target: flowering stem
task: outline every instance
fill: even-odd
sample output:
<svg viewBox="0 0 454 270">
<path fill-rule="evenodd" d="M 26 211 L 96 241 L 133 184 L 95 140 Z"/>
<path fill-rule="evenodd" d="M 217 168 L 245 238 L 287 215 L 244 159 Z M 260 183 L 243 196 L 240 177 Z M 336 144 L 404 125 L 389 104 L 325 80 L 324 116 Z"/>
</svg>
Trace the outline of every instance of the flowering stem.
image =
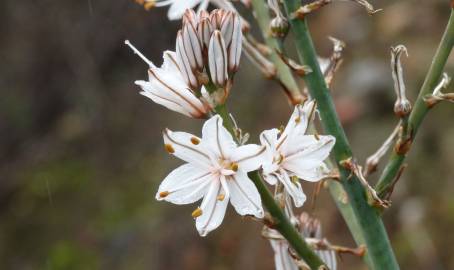
<svg viewBox="0 0 454 270">
<path fill-rule="evenodd" d="M 382 269 L 393 270 L 399 268 L 378 210 L 368 204 L 366 193 L 358 178 L 349 170 L 339 164 L 352 157 L 352 152 L 345 134 L 335 110 L 334 104 L 317 60 L 315 51 L 311 36 L 308 30 L 307 24 L 305 19 L 289 18 L 291 29 L 294 35 L 296 47 L 300 58 L 303 64 L 307 65 L 314 71 L 303 77 L 313 98 L 317 101 L 323 125 L 326 132 L 336 137 L 336 144 L 333 150 L 335 160 L 338 165 L 341 178 L 341 183 L 345 192 L 343 201 L 336 201 L 339 207 L 343 204 L 349 204 L 351 207 L 350 215 L 355 217 L 355 222 L 351 223 L 346 220 L 357 244 L 363 244 L 367 247 L 366 261 L 370 269 Z M 284 4 L 287 14 L 291 14 L 297 10 L 302 3 L 298 0 L 284 0 Z"/>
<path fill-rule="evenodd" d="M 264 183 L 258 171 L 252 171 L 248 175 L 258 189 L 263 203 L 273 218 L 273 228 L 280 232 L 287 240 L 299 256 L 313 269 L 319 269 L 320 266 L 325 266 L 324 264 L 300 235 L 295 228 L 290 222 L 283 211 L 279 206 Z M 223 119 L 224 126 L 235 138 L 234 125 L 231 118 L 230 118 L 228 110 L 225 104 L 216 106 L 215 110 Z"/>
<path fill-rule="evenodd" d="M 429 109 L 424 100 L 425 95 L 432 93 L 438 82 L 442 74 L 443 70 L 454 44 L 454 11 L 451 7 L 451 14 L 445 31 L 439 46 L 420 91 L 414 107 L 409 117 L 407 126 L 404 130 L 407 134 L 403 134 L 403 137 L 410 136 L 410 141 L 413 141 L 415 135 Z M 376 189 L 380 195 L 385 195 L 392 186 L 397 175 L 405 159 L 407 152 L 403 153 L 398 153 L 395 148 L 376 186 Z"/>
<path fill-rule="evenodd" d="M 270 55 L 270 59 L 274 64 L 276 68 L 278 78 L 289 93 L 291 97 L 291 101 L 293 105 L 298 104 L 301 100 L 301 94 L 298 86 L 289 68 L 280 58 L 277 54 L 276 50 L 282 51 L 281 41 L 271 36 L 269 28 L 270 24 L 270 19 L 269 10 L 266 4 L 266 0 L 252 0 L 252 7 L 254 11 L 254 14 L 261 30 L 266 44 L 271 50 Z"/>
</svg>

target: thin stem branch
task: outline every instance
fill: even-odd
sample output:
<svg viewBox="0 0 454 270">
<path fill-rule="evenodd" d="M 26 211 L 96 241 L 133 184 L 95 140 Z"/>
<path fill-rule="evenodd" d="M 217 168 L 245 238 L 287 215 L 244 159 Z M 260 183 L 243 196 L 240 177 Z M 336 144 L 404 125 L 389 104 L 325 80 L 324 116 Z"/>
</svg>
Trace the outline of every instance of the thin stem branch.
<svg viewBox="0 0 454 270">
<path fill-rule="evenodd" d="M 286 238 L 286 239 L 299 256 L 313 269 L 320 269 L 321 266 L 326 266 L 301 236 L 285 215 L 264 183 L 258 171 L 253 171 L 248 174 L 250 178 L 257 188 L 261 196 L 262 202 L 273 218 L 273 228 L 280 232 L 282 236 Z M 215 110 L 223 119 L 224 126 L 235 138 L 234 125 L 231 119 L 226 105 L 218 105 Z"/>
<path fill-rule="evenodd" d="M 255 16 L 263 35 L 265 43 L 270 49 L 270 59 L 274 64 L 276 68 L 279 81 L 280 81 L 289 93 L 291 101 L 293 105 L 297 104 L 302 101 L 302 96 L 298 85 L 293 77 L 291 72 L 289 68 L 280 58 L 277 54 L 275 50 L 282 51 L 281 41 L 271 36 L 269 29 L 270 23 L 270 17 L 269 10 L 266 4 L 266 0 L 253 0 L 251 1 Z"/>
<path fill-rule="evenodd" d="M 414 137 L 422 122 L 430 108 L 429 108 L 424 100 L 424 97 L 432 92 L 436 86 L 442 74 L 443 70 L 454 44 L 454 11 L 451 7 L 451 14 L 445 31 L 439 46 L 425 79 L 418 96 L 417 100 L 408 120 L 406 131 L 402 136 L 404 138 L 409 136 L 409 142 L 412 143 Z M 404 161 L 409 148 L 408 148 L 403 152 L 396 146 L 376 186 L 376 189 L 381 196 L 386 195 L 389 188 L 393 186 L 393 181 L 398 173 Z"/>
<path fill-rule="evenodd" d="M 348 224 L 351 231 L 358 245 L 364 244 L 367 248 L 366 261 L 371 269 L 386 269 L 393 270 L 399 268 L 391 247 L 386 231 L 380 217 L 378 210 L 368 204 L 366 193 L 357 177 L 344 167 L 339 166 L 341 162 L 352 157 L 352 152 L 335 110 L 334 104 L 317 60 L 316 54 L 310 33 L 309 33 L 305 19 L 301 20 L 295 18 L 290 18 L 291 29 L 294 35 L 296 47 L 302 63 L 309 66 L 313 71 L 304 78 L 312 97 L 317 101 L 323 125 L 327 133 L 331 134 L 336 137 L 336 144 L 333 151 L 336 162 L 338 165 L 341 178 L 341 183 L 344 189 L 344 202 L 336 201 L 337 205 L 349 204 L 352 208 L 350 214 L 355 217 L 356 222 Z M 301 2 L 297 0 L 284 0 L 284 4 L 288 15 L 300 8 Z"/>
</svg>

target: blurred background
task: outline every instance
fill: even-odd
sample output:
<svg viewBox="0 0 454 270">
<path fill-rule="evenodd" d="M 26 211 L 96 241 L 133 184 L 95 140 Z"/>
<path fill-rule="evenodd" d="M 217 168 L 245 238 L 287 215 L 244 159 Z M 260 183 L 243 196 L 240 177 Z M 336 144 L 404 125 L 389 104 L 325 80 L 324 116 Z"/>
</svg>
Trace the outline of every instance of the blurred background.
<svg viewBox="0 0 454 270">
<path fill-rule="evenodd" d="M 128 38 L 151 59 L 159 65 L 163 49 L 174 49 L 175 36 L 180 23 L 167 21 L 165 8 L 157 8 L 148 12 L 131 0 L 111 1 L 82 0 L 76 1 L 26 1 L 2 0 L 0 7 L 0 269 L 274 269 L 273 254 L 267 241 L 260 236 L 261 225 L 256 221 L 238 216 L 230 207 L 222 227 L 203 238 L 199 237 L 190 214 L 194 206 L 176 206 L 153 199 L 160 181 L 181 162 L 165 153 L 160 132 L 165 127 L 199 134 L 202 122 L 171 112 L 139 95 L 133 80 L 146 78 L 146 65 L 122 43 Z M 319 53 L 329 57 L 331 50 L 328 34 L 347 42 L 343 64 L 332 87 L 338 110 L 355 153 L 361 162 L 378 147 L 391 132 L 398 121 L 392 111 L 394 99 L 389 60 L 391 45 L 406 44 L 410 55 L 403 62 L 409 98 L 415 100 L 449 15 L 448 1 L 386 0 L 371 2 L 383 11 L 370 18 L 359 6 L 346 2 L 337 2 L 310 16 L 310 25 Z M 402 269 L 454 269 L 452 226 L 454 222 L 454 143 L 453 106 L 443 103 L 434 108 L 424 122 L 408 160 L 409 165 L 392 196 L 393 206 L 383 216 Z M 255 143 L 261 130 L 279 126 L 287 121 L 291 110 L 277 83 L 266 81 L 247 59 L 244 58 L 228 103 L 241 127 L 246 127 Z M 325 235 L 333 243 L 350 247 L 354 244 L 345 224 L 326 190 L 322 190 L 314 206 L 307 203 L 304 209 L 321 219 Z M 340 259 L 340 269 L 366 269 L 360 259 L 344 254 Z M 453 76 L 454 60 L 452 56 L 445 70 Z M 313 185 L 304 185 L 307 194 L 312 197 Z"/>
</svg>

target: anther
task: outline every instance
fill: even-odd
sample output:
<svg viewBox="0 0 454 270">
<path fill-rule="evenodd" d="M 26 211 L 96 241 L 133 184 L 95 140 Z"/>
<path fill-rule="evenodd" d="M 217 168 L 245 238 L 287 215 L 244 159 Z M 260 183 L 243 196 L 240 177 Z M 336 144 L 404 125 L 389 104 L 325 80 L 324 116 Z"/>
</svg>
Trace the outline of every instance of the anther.
<svg viewBox="0 0 454 270">
<path fill-rule="evenodd" d="M 222 201 L 225 199 L 225 195 L 223 194 L 221 194 L 217 196 L 217 200 Z"/>
<path fill-rule="evenodd" d="M 235 172 L 238 171 L 238 164 L 236 163 L 231 163 L 230 165 L 230 169 Z"/>
<path fill-rule="evenodd" d="M 199 208 L 197 208 L 193 211 L 191 215 L 192 215 L 193 218 L 196 218 L 202 215 L 203 212 L 201 208 L 197 207 Z"/>
<path fill-rule="evenodd" d="M 197 145 L 201 142 L 200 141 L 199 139 L 195 137 L 191 137 L 191 139 L 190 139 L 192 144 Z"/>
<path fill-rule="evenodd" d="M 164 198 L 168 196 L 170 193 L 169 191 L 162 191 L 164 192 L 160 192 L 159 195 L 160 198 Z"/>
<path fill-rule="evenodd" d="M 165 150 L 169 153 L 171 154 L 175 152 L 175 149 L 171 146 L 173 145 L 167 144 L 165 144 Z"/>
</svg>

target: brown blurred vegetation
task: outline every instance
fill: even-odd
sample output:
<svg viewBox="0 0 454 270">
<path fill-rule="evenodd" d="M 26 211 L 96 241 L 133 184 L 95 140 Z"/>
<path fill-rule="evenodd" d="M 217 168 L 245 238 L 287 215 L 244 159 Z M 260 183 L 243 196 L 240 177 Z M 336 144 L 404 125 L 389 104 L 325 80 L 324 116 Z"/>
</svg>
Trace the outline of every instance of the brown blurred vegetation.
<svg viewBox="0 0 454 270">
<path fill-rule="evenodd" d="M 268 244 L 260 235 L 261 224 L 238 216 L 230 209 L 222 226 L 204 239 L 198 236 L 190 215 L 193 206 L 175 206 L 153 200 L 158 184 L 180 162 L 163 151 L 160 131 L 165 127 L 199 133 L 202 122 L 170 112 L 139 95 L 134 80 L 146 77 L 146 66 L 123 45 L 124 39 L 129 39 L 156 63 L 160 63 L 162 50 L 173 49 L 178 22 L 167 22 L 165 8 L 147 12 L 131 1 L 53 1 L 49 0 L 31 1 L 2 0 L 0 7 L 0 269 L 273 269 L 273 256 Z M 332 4 L 310 18 L 310 24 L 320 55 L 330 55 L 331 45 L 326 37 L 331 35 L 347 42 L 345 60 L 332 87 L 337 105 L 356 155 L 362 161 L 379 146 L 392 130 L 397 121 L 392 112 L 393 94 L 389 60 L 389 47 L 405 43 L 411 57 L 404 59 L 405 77 L 410 98 L 414 101 L 449 16 L 448 0 L 372 1 L 383 11 L 370 18 L 360 7 L 344 1 Z M 393 194 L 393 207 L 383 215 L 402 269 L 454 269 L 452 228 L 454 223 L 454 130 L 452 105 L 440 104 L 427 117 L 408 160 L 409 166 Z M 265 80 L 244 58 L 229 104 L 240 125 L 247 128 L 255 142 L 261 130 L 282 125 L 291 112 L 277 84 Z M 350 234 L 326 191 L 321 191 L 314 209 L 307 203 L 304 209 L 321 218 L 326 236 L 335 244 L 354 245 Z M 359 259 L 343 255 L 339 269 L 366 269 Z M 452 75 L 454 60 L 452 56 L 446 69 Z M 313 186 L 306 185 L 307 194 L 311 194 Z"/>
</svg>

